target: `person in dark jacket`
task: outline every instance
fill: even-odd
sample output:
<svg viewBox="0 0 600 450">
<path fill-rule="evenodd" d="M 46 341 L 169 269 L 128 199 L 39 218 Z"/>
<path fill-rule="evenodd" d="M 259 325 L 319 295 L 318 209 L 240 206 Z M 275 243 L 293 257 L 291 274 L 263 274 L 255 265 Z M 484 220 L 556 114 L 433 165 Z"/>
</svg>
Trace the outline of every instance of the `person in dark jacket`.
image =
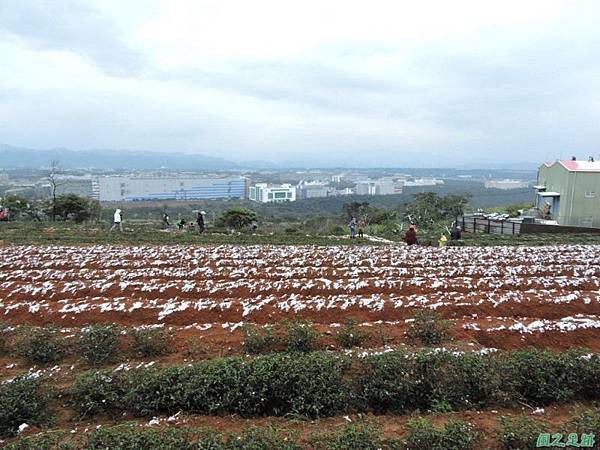
<svg viewBox="0 0 600 450">
<path fill-rule="evenodd" d="M 404 240 L 408 246 L 417 244 L 417 239 L 416 228 L 415 224 L 411 224 L 405 235 Z"/>
<path fill-rule="evenodd" d="M 451 235 L 450 233 L 451 240 L 460 240 L 462 236 L 462 230 L 460 226 L 455 226 L 451 231 Z"/>
<path fill-rule="evenodd" d="M 164 211 L 162 220 L 163 222 L 163 230 L 170 230 L 171 228 L 170 220 L 169 215 L 165 212 Z"/>
<path fill-rule="evenodd" d="M 198 230 L 200 235 L 204 234 L 205 230 L 205 224 L 204 217 L 206 213 L 204 211 L 200 211 L 197 215 L 197 219 L 196 221 L 198 226 Z"/>
</svg>

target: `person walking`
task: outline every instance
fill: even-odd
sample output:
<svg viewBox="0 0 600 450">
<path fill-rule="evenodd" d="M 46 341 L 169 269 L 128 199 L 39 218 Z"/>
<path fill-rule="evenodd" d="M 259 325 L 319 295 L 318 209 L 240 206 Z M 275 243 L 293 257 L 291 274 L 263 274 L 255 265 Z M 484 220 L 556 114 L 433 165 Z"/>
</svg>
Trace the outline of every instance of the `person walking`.
<svg viewBox="0 0 600 450">
<path fill-rule="evenodd" d="M 356 237 L 356 220 L 353 216 L 352 218 L 348 224 L 348 226 L 350 233 L 350 238 L 353 239 Z"/>
<path fill-rule="evenodd" d="M 366 224 L 364 219 L 359 219 L 357 223 L 358 235 L 359 238 L 364 238 L 364 231 Z"/>
<path fill-rule="evenodd" d="M 163 230 L 170 230 L 171 228 L 170 219 L 167 213 L 165 212 L 164 211 L 162 220 L 163 222 Z"/>
<path fill-rule="evenodd" d="M 122 221 L 122 213 L 121 209 L 116 209 L 115 213 L 114 214 L 112 227 L 110 228 L 109 232 L 111 232 L 118 228 L 120 232 L 123 232 Z"/>
<path fill-rule="evenodd" d="M 198 212 L 196 221 L 198 226 L 198 230 L 200 235 L 203 235 L 205 231 L 205 221 L 204 216 L 206 215 L 205 211 L 202 211 Z"/>
<path fill-rule="evenodd" d="M 407 245 L 411 246 L 417 244 L 416 224 L 411 224 L 405 235 L 404 240 L 405 241 Z"/>
</svg>

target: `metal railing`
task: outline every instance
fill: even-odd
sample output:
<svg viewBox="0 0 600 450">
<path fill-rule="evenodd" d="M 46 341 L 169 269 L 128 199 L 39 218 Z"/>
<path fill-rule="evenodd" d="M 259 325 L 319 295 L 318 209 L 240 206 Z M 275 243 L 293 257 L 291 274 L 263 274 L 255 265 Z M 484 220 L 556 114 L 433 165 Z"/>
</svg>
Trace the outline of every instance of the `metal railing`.
<svg viewBox="0 0 600 450">
<path fill-rule="evenodd" d="M 515 235 L 519 235 L 521 231 L 521 224 L 515 222 L 489 219 L 481 217 L 467 217 L 463 216 L 458 219 L 457 223 L 462 226 L 462 230 L 466 232 L 496 234 Z"/>
</svg>

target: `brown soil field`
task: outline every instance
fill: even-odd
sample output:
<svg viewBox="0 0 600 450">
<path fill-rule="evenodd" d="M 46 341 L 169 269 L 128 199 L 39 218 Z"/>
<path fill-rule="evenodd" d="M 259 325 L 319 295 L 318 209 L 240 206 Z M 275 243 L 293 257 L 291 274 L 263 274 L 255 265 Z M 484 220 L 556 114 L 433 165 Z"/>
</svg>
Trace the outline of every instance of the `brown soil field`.
<svg viewBox="0 0 600 450">
<path fill-rule="evenodd" d="M 272 324 L 288 319 L 309 319 L 321 332 L 332 333 L 350 316 L 368 331 L 377 326 L 396 344 L 403 344 L 405 331 L 417 309 L 432 309 L 451 321 L 453 338 L 489 348 L 512 349 L 531 345 L 561 350 L 577 345 L 600 351 L 600 253 L 595 246 L 456 248 L 357 247 L 352 248 L 283 246 L 151 247 L 94 246 L 90 247 L 6 247 L 0 265 L 0 317 L 12 323 L 41 325 L 52 323 L 70 330 L 97 322 L 107 322 L 130 326 L 153 325 L 171 328 L 181 348 L 193 335 L 220 349 L 239 346 L 241 323 Z"/>
<path fill-rule="evenodd" d="M 155 360 L 160 364 L 178 363 L 218 356 L 243 353 L 241 325 L 247 323 L 259 325 L 278 324 L 285 320 L 308 319 L 322 335 L 321 345 L 334 349 L 334 333 L 350 317 L 371 336 L 368 348 L 352 350 L 356 353 L 376 352 L 384 348 L 411 347 L 405 336 L 416 310 L 431 309 L 450 321 L 451 340 L 445 347 L 465 351 L 491 352 L 532 346 L 560 351 L 581 346 L 600 352 L 600 248 L 593 246 L 411 248 L 402 246 L 358 247 L 270 246 L 15 246 L 3 248 L 0 264 L 0 319 L 14 326 L 56 324 L 68 337 L 91 323 L 116 323 L 127 327 L 156 326 L 170 331 L 174 337 L 173 353 Z M 70 384 L 76 374 L 88 368 L 73 355 L 53 368 L 30 367 L 14 356 L 0 357 L 0 381 L 28 371 L 40 370 L 61 385 Z M 235 430 L 249 424 L 278 423 L 286 419 L 254 419 L 189 417 L 183 423 Z M 497 427 L 495 411 L 459 413 L 491 432 Z M 383 416 L 376 418 L 390 434 L 406 421 L 405 417 Z M 310 429 L 341 424 L 345 418 L 333 418 L 293 425 Z M 93 424 L 73 424 L 67 411 L 56 426 L 83 429 Z M 570 407 L 554 408 L 548 419 L 563 419 Z M 150 361 L 129 360 L 125 363 L 133 366 Z"/>
</svg>

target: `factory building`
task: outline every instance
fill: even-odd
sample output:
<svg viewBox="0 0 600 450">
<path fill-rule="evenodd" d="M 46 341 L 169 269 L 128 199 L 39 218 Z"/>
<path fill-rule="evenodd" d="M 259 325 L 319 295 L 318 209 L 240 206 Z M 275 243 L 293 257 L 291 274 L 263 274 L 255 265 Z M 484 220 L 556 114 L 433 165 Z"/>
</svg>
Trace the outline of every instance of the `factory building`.
<svg viewBox="0 0 600 450">
<path fill-rule="evenodd" d="M 99 178 L 97 188 L 99 200 L 103 202 L 118 201 L 166 200 L 189 200 L 235 198 L 246 198 L 247 188 L 247 179 L 243 177 L 207 177 L 179 175 L 169 176 L 107 176 Z"/>
<path fill-rule="evenodd" d="M 561 225 L 589 227 L 600 227 L 600 163 L 593 160 L 584 161 L 573 159 L 571 160 L 560 160 L 553 163 L 542 165 L 538 171 L 535 199 L 535 206 L 542 218 L 556 221 Z"/>
</svg>

